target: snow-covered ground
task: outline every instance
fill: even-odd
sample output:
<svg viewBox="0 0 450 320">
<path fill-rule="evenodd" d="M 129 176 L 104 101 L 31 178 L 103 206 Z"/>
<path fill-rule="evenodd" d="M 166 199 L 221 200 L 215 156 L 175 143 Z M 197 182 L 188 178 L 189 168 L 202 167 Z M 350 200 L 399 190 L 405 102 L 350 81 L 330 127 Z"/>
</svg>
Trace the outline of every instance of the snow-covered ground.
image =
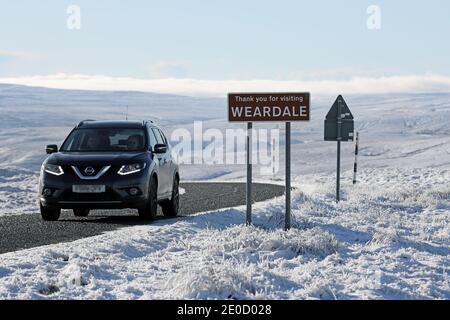
<svg viewBox="0 0 450 320">
<path fill-rule="evenodd" d="M 176 219 L 162 220 L 149 225 L 126 228 L 88 239 L 0 255 L 0 298 L 290 298 L 315 298 L 326 299 L 367 298 L 401 299 L 416 298 L 450 299 L 450 94 L 345 96 L 356 120 L 356 127 L 361 133 L 359 184 L 351 185 L 353 144 L 343 144 L 343 202 L 334 204 L 335 143 L 323 142 L 323 118 L 336 97 L 313 96 L 311 122 L 293 125 L 292 170 L 297 189 L 293 196 L 294 228 L 288 232 L 281 231 L 284 203 L 283 197 L 255 205 L 255 227 L 243 227 L 244 208 L 236 208 Z M 77 122 L 85 118 L 106 119 L 123 119 L 127 104 L 130 118 L 140 119 L 150 117 L 157 120 L 169 132 L 181 126 L 191 130 L 194 120 L 202 120 L 204 128 L 226 129 L 226 99 L 185 97 L 129 92 L 91 92 L 56 90 L 0 85 L 0 214 L 36 213 L 36 182 L 40 164 L 45 157 L 43 146 L 60 142 Z M 244 166 L 181 166 L 182 177 L 187 180 L 242 180 L 246 175 Z M 261 176 L 255 169 L 257 180 L 283 180 L 283 169 L 274 177 Z M 281 170 L 285 160 L 281 157 Z"/>
<path fill-rule="evenodd" d="M 335 205 L 331 179 L 318 176 L 306 176 L 308 184 L 297 182 L 304 186 L 305 193 L 296 190 L 293 199 L 294 228 L 287 232 L 282 231 L 284 208 L 283 197 L 255 205 L 254 227 L 243 226 L 244 207 L 204 213 L 189 217 L 159 221 L 149 225 L 132 227 L 73 242 L 37 248 L 1 255 L 0 280 L 0 299 L 73 299 L 172 299 L 176 298 L 297 299 L 450 299 L 449 261 L 450 255 L 450 170 L 383 170 L 365 170 L 362 174 L 362 183 L 354 188 L 349 179 L 344 179 L 345 201 Z"/>
</svg>

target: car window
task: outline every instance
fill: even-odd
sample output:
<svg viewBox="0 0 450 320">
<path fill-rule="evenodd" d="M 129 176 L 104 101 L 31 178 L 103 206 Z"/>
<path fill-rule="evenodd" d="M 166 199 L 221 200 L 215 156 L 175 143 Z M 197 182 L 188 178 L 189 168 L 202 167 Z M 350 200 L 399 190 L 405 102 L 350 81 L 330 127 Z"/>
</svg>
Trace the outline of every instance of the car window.
<svg viewBox="0 0 450 320">
<path fill-rule="evenodd" d="M 70 152 L 101 152 L 124 151 L 141 151 L 145 149 L 145 138 L 143 129 L 113 128 L 93 128 L 85 129 L 81 128 L 73 131 L 72 132 L 61 147 L 61 151 Z"/>
<path fill-rule="evenodd" d="M 159 129 L 158 131 L 159 131 L 164 143 L 164 144 L 168 145 L 168 142 L 166 137 L 162 131 L 162 130 Z"/>
<path fill-rule="evenodd" d="M 149 129 L 149 139 L 151 150 L 153 150 L 154 146 L 158 143 L 154 133 L 153 130 L 152 131 L 150 127 Z"/>
<path fill-rule="evenodd" d="M 156 138 L 158 144 L 164 144 L 164 141 L 158 129 L 152 128 L 152 130 Z"/>
</svg>

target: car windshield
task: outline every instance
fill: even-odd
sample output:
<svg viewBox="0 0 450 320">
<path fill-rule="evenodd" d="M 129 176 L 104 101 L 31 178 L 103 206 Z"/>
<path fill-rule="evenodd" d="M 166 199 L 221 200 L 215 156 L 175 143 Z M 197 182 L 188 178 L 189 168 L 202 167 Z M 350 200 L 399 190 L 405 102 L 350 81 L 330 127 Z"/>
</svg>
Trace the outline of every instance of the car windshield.
<svg viewBox="0 0 450 320">
<path fill-rule="evenodd" d="M 102 152 L 125 151 L 141 151 L 145 150 L 145 133 L 144 129 L 114 128 L 82 128 L 73 130 L 72 132 L 63 144 L 60 151 L 67 152 Z"/>
</svg>

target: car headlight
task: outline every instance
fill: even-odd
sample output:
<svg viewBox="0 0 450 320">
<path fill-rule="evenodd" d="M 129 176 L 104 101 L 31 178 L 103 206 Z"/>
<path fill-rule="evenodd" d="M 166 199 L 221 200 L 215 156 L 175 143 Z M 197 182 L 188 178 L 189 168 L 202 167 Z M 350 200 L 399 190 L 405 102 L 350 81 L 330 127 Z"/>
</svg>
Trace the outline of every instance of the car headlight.
<svg viewBox="0 0 450 320">
<path fill-rule="evenodd" d="M 136 163 L 134 164 L 130 164 L 124 165 L 119 169 L 118 174 L 121 175 L 126 175 L 138 172 L 142 170 L 146 167 L 146 163 Z"/>
<path fill-rule="evenodd" d="M 61 166 L 57 165 L 50 164 L 46 164 L 44 168 L 44 171 L 50 174 L 54 175 L 59 176 L 63 174 L 64 174 L 64 172 Z"/>
</svg>

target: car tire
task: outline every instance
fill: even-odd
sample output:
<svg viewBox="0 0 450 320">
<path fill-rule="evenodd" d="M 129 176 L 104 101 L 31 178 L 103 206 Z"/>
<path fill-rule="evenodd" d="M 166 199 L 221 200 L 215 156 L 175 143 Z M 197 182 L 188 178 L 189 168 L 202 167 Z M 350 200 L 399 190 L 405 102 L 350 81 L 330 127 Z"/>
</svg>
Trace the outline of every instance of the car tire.
<svg viewBox="0 0 450 320">
<path fill-rule="evenodd" d="M 158 187 L 156 178 L 152 177 L 149 185 L 148 192 L 148 199 L 144 207 L 139 209 L 138 211 L 139 215 L 140 218 L 144 220 L 152 220 L 156 218 L 157 212 L 158 203 L 157 200 L 157 187 Z"/>
<path fill-rule="evenodd" d="M 59 218 L 61 213 L 61 209 L 59 208 L 52 207 L 46 206 L 42 206 L 44 205 L 40 204 L 40 210 L 41 216 L 44 221 L 57 221 Z"/>
<path fill-rule="evenodd" d="M 76 217 L 87 217 L 89 214 L 90 210 L 88 209 L 73 209 L 73 212 Z"/>
<path fill-rule="evenodd" d="M 179 181 L 178 177 L 175 177 L 173 182 L 172 195 L 170 200 L 168 200 L 164 201 L 161 205 L 164 216 L 169 217 L 174 217 L 178 215 L 179 209 Z"/>
</svg>

